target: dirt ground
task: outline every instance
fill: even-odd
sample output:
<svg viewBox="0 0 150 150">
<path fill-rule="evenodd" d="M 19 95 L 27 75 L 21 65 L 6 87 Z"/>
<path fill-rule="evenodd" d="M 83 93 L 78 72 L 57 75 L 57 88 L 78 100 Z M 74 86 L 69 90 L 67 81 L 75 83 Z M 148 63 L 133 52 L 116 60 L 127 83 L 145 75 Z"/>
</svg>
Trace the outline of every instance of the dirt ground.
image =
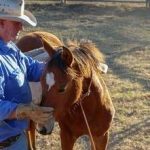
<svg viewBox="0 0 150 150">
<path fill-rule="evenodd" d="M 41 30 L 50 32 L 56 35 L 64 41 L 67 39 L 83 39 L 81 38 L 92 40 L 99 47 L 106 57 L 106 63 L 108 64 L 109 68 L 107 75 L 105 76 L 105 80 L 109 89 L 116 111 L 116 113 L 110 133 L 110 137 L 108 150 L 150 150 L 150 9 L 146 8 L 143 4 L 117 4 L 113 3 L 107 6 L 105 3 L 99 4 L 69 4 L 65 6 L 50 4 L 39 3 L 37 4 L 28 4 L 26 8 L 30 10 L 34 13 L 38 20 L 38 26 L 35 28 L 26 28 L 22 35 L 30 31 Z M 50 136 L 41 136 L 37 134 L 37 150 L 61 150 L 58 124 L 57 123 L 53 132 Z M 73 150 L 90 150 L 90 146 L 88 137 L 85 136 L 77 140 Z"/>
</svg>

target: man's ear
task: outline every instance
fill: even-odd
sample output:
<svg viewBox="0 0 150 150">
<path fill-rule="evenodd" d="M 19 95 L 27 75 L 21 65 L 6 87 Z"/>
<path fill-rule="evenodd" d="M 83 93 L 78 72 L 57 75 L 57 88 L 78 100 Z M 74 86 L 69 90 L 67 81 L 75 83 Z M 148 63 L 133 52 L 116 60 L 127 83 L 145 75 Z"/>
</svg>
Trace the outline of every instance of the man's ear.
<svg viewBox="0 0 150 150">
<path fill-rule="evenodd" d="M 62 60 L 63 60 L 68 67 L 71 67 L 74 61 L 73 54 L 72 53 L 67 47 L 63 46 L 62 49 L 63 47 L 63 51 L 61 55 Z"/>
</svg>

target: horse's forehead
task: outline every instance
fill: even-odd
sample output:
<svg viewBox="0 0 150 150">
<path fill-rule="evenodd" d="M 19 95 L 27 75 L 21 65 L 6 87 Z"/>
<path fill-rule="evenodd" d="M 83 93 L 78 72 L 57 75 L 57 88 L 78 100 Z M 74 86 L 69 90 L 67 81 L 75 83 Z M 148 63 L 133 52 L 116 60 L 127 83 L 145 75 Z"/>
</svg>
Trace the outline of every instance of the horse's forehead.
<svg viewBox="0 0 150 150">
<path fill-rule="evenodd" d="M 56 67 L 52 67 L 52 68 L 46 71 L 45 78 L 46 83 L 49 87 L 49 91 L 51 87 L 55 84 L 57 83 L 55 82 L 59 83 L 63 81 L 66 81 L 67 78 L 64 73 L 63 74 L 61 70 L 58 70 L 60 69 Z"/>
<path fill-rule="evenodd" d="M 46 83 L 48 86 L 48 92 L 55 83 L 55 79 L 54 76 L 55 76 L 53 72 L 47 72 L 45 77 L 46 79 Z"/>
</svg>

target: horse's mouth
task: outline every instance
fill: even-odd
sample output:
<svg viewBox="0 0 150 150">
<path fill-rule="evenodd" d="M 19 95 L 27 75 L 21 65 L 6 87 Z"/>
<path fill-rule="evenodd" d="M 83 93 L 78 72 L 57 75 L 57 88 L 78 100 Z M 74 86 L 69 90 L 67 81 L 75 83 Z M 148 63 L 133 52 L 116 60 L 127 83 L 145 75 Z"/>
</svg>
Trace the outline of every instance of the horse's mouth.
<svg viewBox="0 0 150 150">
<path fill-rule="evenodd" d="M 54 128 L 55 122 L 55 118 L 53 118 L 55 117 L 51 118 L 47 124 L 43 125 L 37 124 L 36 128 L 37 132 L 43 135 L 47 135 L 51 134 Z"/>
</svg>

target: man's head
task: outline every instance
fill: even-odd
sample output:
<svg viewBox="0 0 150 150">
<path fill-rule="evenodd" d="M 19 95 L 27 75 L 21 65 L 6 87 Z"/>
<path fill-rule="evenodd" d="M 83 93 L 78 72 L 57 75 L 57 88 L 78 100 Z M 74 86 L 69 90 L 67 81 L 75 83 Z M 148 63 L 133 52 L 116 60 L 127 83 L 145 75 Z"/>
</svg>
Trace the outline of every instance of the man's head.
<svg viewBox="0 0 150 150">
<path fill-rule="evenodd" d="M 37 22 L 36 19 L 32 13 L 24 9 L 24 0 L 0 0 L 0 19 L 15 21 L 20 22 L 23 24 L 28 24 L 34 26 L 36 26 Z"/>
<path fill-rule="evenodd" d="M 14 41 L 18 36 L 20 30 L 22 30 L 22 25 L 27 24 L 32 26 L 36 26 L 37 22 L 35 17 L 28 11 L 24 9 L 24 0 L 0 0 L 0 36 L 3 40 L 7 42 L 11 40 L 12 41 Z"/>
<path fill-rule="evenodd" d="M 0 38 L 2 38 L 5 42 L 14 41 L 18 38 L 19 32 L 21 31 L 23 27 L 22 28 L 22 23 L 20 22 L 8 20 L 1 20 L 0 18 Z"/>
</svg>

